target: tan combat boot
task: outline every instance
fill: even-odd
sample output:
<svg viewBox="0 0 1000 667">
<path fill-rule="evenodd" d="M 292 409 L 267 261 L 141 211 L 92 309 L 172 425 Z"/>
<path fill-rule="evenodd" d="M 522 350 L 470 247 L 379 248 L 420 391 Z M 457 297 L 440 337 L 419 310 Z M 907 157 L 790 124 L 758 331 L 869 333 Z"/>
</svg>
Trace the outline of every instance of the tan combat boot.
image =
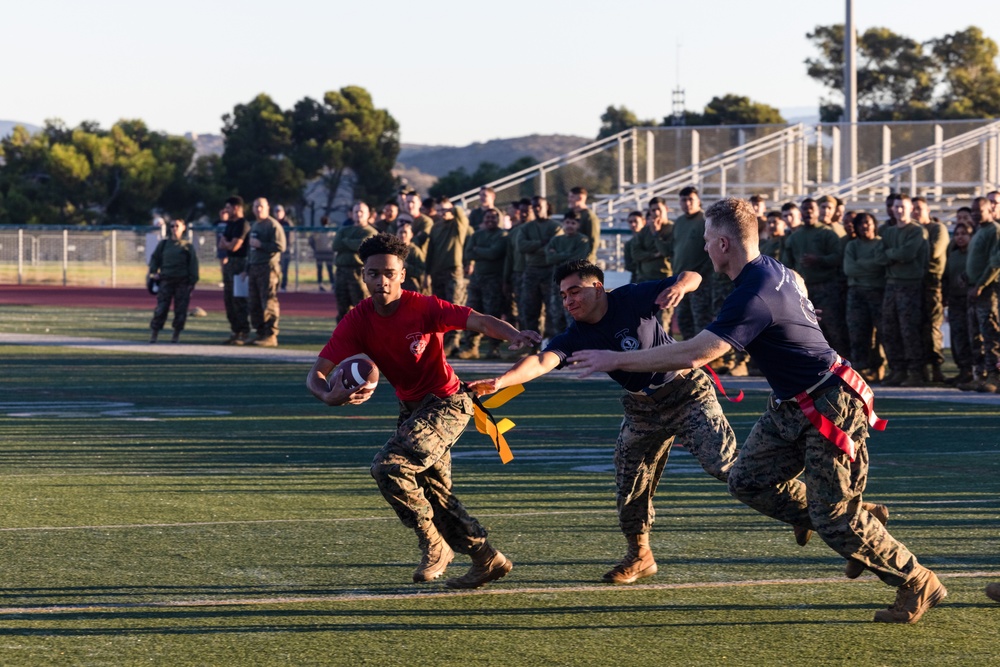
<svg viewBox="0 0 1000 667">
<path fill-rule="evenodd" d="M 500 552 L 486 542 L 470 554 L 473 562 L 471 568 L 463 575 L 456 578 L 449 579 L 444 583 L 448 588 L 463 589 L 472 589 L 481 587 L 490 582 L 506 576 L 513 569 L 513 564 Z"/>
<path fill-rule="evenodd" d="M 870 503 L 862 503 L 862 508 L 868 512 L 883 525 L 887 525 L 887 521 L 889 516 L 889 511 L 886 505 Z M 855 579 L 861 575 L 866 568 L 865 564 L 861 561 L 854 558 L 849 558 L 845 566 L 845 576 L 850 579 Z"/>
<path fill-rule="evenodd" d="M 649 545 L 649 533 L 626 535 L 628 543 L 628 550 L 623 559 L 613 568 L 602 576 L 604 582 L 616 584 L 630 584 L 639 579 L 656 575 L 658 568 Z"/>
<path fill-rule="evenodd" d="M 416 532 L 418 537 L 419 545 L 423 555 L 419 565 L 413 574 L 413 582 L 418 583 L 431 581 L 443 575 L 447 567 L 454 558 L 454 552 L 440 534 L 433 524 L 428 523 L 426 527 L 417 527 Z"/>
<path fill-rule="evenodd" d="M 932 571 L 920 565 L 916 565 L 913 573 L 906 583 L 898 588 L 896 599 L 893 605 L 887 609 L 875 612 L 874 622 L 911 624 L 917 622 L 925 612 L 940 603 L 947 595 L 947 591 Z"/>
</svg>

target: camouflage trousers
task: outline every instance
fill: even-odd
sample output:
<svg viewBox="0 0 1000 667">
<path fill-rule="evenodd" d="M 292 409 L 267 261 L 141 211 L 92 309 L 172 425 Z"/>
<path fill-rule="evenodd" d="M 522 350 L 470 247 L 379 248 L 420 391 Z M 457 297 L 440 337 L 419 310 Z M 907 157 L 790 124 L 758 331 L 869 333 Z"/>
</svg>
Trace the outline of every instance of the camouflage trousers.
<svg viewBox="0 0 1000 667">
<path fill-rule="evenodd" d="M 338 323 L 354 307 L 370 295 L 362 279 L 362 267 L 344 267 L 336 268 L 335 291 L 335 296 L 337 303 L 338 314 L 337 319 Z"/>
<path fill-rule="evenodd" d="M 949 296 L 948 309 L 948 319 L 950 331 L 950 342 L 952 355 L 956 364 L 960 370 L 972 370 L 974 364 L 973 341 L 969 324 L 970 311 L 969 313 L 967 294 L 963 293 L 959 295 L 953 294 Z"/>
<path fill-rule="evenodd" d="M 467 294 L 466 305 L 478 312 L 496 317 L 501 319 L 504 309 L 504 298 L 502 288 L 502 277 L 498 275 L 481 275 L 474 272 L 469 280 Z M 478 349 L 483 334 L 470 330 L 466 330 L 462 339 L 462 349 Z M 492 347 L 495 349 L 499 347 L 500 341 L 489 339 Z"/>
<path fill-rule="evenodd" d="M 452 491 L 451 464 L 451 448 L 463 432 L 473 413 L 472 399 L 466 392 L 461 391 L 447 398 L 440 398 L 432 394 L 415 404 L 401 403 L 397 430 L 376 455 L 371 466 L 371 473 L 384 497 L 406 527 L 413 529 L 433 523 L 452 549 L 466 555 L 485 542 L 488 532 L 465 508 Z"/>
<path fill-rule="evenodd" d="M 525 329 L 521 321 L 520 298 L 521 285 L 523 278 L 523 272 L 512 272 L 508 281 L 504 286 L 505 290 L 504 297 L 504 319 L 513 326 L 520 330 Z"/>
<path fill-rule="evenodd" d="M 944 363 L 942 326 L 944 319 L 944 313 L 941 277 L 928 275 L 924 279 L 923 292 L 923 306 L 922 339 L 925 363 L 938 366 Z"/>
<path fill-rule="evenodd" d="M 280 280 L 280 268 L 274 264 L 248 265 L 249 288 L 248 293 L 248 303 L 251 327 L 255 330 L 259 337 L 277 336 L 279 332 L 280 310 L 278 298 L 278 287 Z"/>
<path fill-rule="evenodd" d="M 226 314 L 232 333 L 248 334 L 250 330 L 248 303 L 246 297 L 235 297 L 233 293 L 235 276 L 246 271 L 246 257 L 229 257 L 223 268 L 224 303 Z"/>
<path fill-rule="evenodd" d="M 873 369 L 881 367 L 883 361 L 880 353 L 881 337 L 881 311 L 884 294 L 883 288 L 877 288 L 857 286 L 849 286 L 847 294 L 846 322 L 851 345 L 851 359 L 855 367 Z"/>
<path fill-rule="evenodd" d="M 539 332 L 546 338 L 552 337 L 557 332 L 553 330 L 552 315 L 549 305 L 552 294 L 552 271 L 550 267 L 527 266 L 522 275 L 520 311 L 521 315 L 522 329 Z M 545 309 L 545 320 L 542 324 L 543 305 Z"/>
<path fill-rule="evenodd" d="M 924 352 L 922 341 L 923 297 L 921 285 L 902 285 L 890 283 L 886 285 L 882 309 L 882 340 L 891 371 L 920 371 L 924 363 Z"/>
<path fill-rule="evenodd" d="M 466 304 L 466 281 L 461 268 L 456 268 L 431 274 L 431 290 L 433 295 L 441 299 L 457 305 L 462 306 Z M 446 354 L 459 348 L 462 332 L 455 330 L 446 333 L 444 337 L 444 349 Z"/>
<path fill-rule="evenodd" d="M 653 498 L 672 446 L 675 441 L 692 453 L 707 473 L 725 483 L 736 458 L 736 441 L 735 436 L 716 398 L 713 384 L 702 370 L 694 370 L 684 377 L 678 376 L 651 397 L 625 393 L 621 399 L 625 412 L 617 442 L 614 456 L 619 524 L 625 535 L 649 532 L 655 517 Z"/>
<path fill-rule="evenodd" d="M 182 280 L 161 279 L 160 289 L 157 295 L 157 302 L 150 325 L 151 330 L 160 331 L 164 326 L 172 300 L 174 307 L 174 318 L 171 327 L 176 331 L 182 331 L 185 326 L 189 305 L 192 286 L 186 278 Z"/>
<path fill-rule="evenodd" d="M 686 294 L 676 308 L 679 329 L 684 340 L 689 340 L 711 323 L 716 313 L 712 311 L 712 293 L 711 286 L 703 282 L 701 287 L 693 292 Z"/>
<path fill-rule="evenodd" d="M 809 298 L 815 309 L 822 311 L 819 323 L 821 329 L 827 341 L 835 351 L 843 357 L 847 357 L 851 354 L 850 341 L 847 330 L 840 284 L 836 279 L 824 282 L 814 283 L 808 285 Z"/>
<path fill-rule="evenodd" d="M 737 499 L 764 514 L 794 526 L 813 528 L 834 551 L 846 558 L 855 558 L 861 561 L 885 583 L 892 586 L 902 586 L 918 561 L 906 547 L 891 536 L 883 525 L 862 508 L 862 494 L 867 482 L 869 459 L 866 444 L 868 428 L 862 402 L 840 384 L 814 396 L 816 409 L 844 431 L 856 444 L 856 457 L 854 462 L 816 429 L 794 401 L 777 401 L 772 394 L 767 409 L 752 429 L 729 475 L 729 490 Z"/>
<path fill-rule="evenodd" d="M 974 348 L 973 353 L 977 360 L 976 367 L 985 372 L 992 372 L 996 370 L 996 365 L 1000 351 L 1000 320 L 998 320 L 998 302 L 997 283 L 985 287 L 982 293 L 977 297 L 974 290 L 969 290 L 968 305 L 971 314 L 970 321 L 971 328 L 973 318 L 976 329 L 972 332 L 973 336 L 978 335 L 980 341 L 978 349 Z"/>
</svg>

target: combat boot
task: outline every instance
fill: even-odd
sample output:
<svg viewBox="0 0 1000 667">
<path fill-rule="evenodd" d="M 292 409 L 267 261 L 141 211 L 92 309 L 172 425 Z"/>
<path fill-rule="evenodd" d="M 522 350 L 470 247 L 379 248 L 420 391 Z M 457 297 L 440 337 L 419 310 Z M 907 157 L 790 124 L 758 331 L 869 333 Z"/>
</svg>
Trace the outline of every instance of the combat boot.
<svg viewBox="0 0 1000 667">
<path fill-rule="evenodd" d="M 173 332 L 171 339 L 171 343 L 178 343 L 179 341 L 180 334 L 180 330 L 174 329 Z"/>
<path fill-rule="evenodd" d="M 1000 388 L 1000 373 L 993 371 L 988 373 L 984 379 L 979 384 L 974 391 L 981 393 L 996 393 L 998 388 Z"/>
<path fill-rule="evenodd" d="M 463 360 L 476 360 L 480 358 L 480 356 L 477 348 L 469 348 L 460 350 L 456 355 L 457 358 Z"/>
<path fill-rule="evenodd" d="M 988 584 L 985 590 L 985 594 L 991 599 L 995 601 L 1000 602 L 1000 583 L 992 583 Z"/>
<path fill-rule="evenodd" d="M 942 366 L 941 364 L 931 364 L 931 374 L 930 381 L 934 383 L 946 383 L 947 381 L 943 373 Z"/>
<path fill-rule="evenodd" d="M 917 370 L 909 370 L 902 382 L 900 382 L 898 386 L 912 388 L 926 386 L 921 371 Z"/>
<path fill-rule="evenodd" d="M 884 526 L 887 525 L 887 521 L 889 516 L 889 511 L 886 505 L 870 503 L 862 503 L 862 508 L 868 512 Z M 866 568 L 865 564 L 860 560 L 853 558 L 849 558 L 845 566 L 845 576 L 850 579 L 855 579 L 861 575 Z"/>
<path fill-rule="evenodd" d="M 892 387 L 900 386 L 906 377 L 906 373 L 905 370 L 897 369 L 890 370 L 890 374 L 881 381 L 881 386 Z"/>
<path fill-rule="evenodd" d="M 485 542 L 471 554 L 473 563 L 470 569 L 460 577 L 449 579 L 445 582 L 446 587 L 460 589 L 472 589 L 481 587 L 490 582 L 506 576 L 513 569 L 513 564 L 500 552 Z"/>
<path fill-rule="evenodd" d="M 875 612 L 874 622 L 911 624 L 917 622 L 925 612 L 940 603 L 947 595 L 947 591 L 932 571 L 918 564 L 910 578 L 897 590 L 897 596 L 893 605 L 887 609 Z"/>
<path fill-rule="evenodd" d="M 736 361 L 732 367 L 729 372 L 730 375 L 736 377 L 746 377 L 749 375 L 749 371 L 747 363 L 743 361 Z"/>
<path fill-rule="evenodd" d="M 149 343 L 153 344 L 157 342 L 159 330 L 153 329 L 152 328 Z"/>
<path fill-rule="evenodd" d="M 979 373 L 973 373 L 971 378 L 968 382 L 957 385 L 957 388 L 962 391 L 976 391 L 983 378 L 983 375 Z"/>
<path fill-rule="evenodd" d="M 440 534 L 433 524 L 428 524 L 426 528 L 417 527 L 416 532 L 422 555 L 421 561 L 413 574 L 413 582 L 418 583 L 431 581 L 441 576 L 454 558 L 454 552 Z"/>
<path fill-rule="evenodd" d="M 946 380 L 947 384 L 957 387 L 960 385 L 972 382 L 973 376 L 971 369 L 964 368 L 959 370 L 959 374 Z"/>
<path fill-rule="evenodd" d="M 626 535 L 628 543 L 628 549 L 624 558 L 613 568 L 602 576 L 604 582 L 616 584 L 630 584 L 639 579 L 656 575 L 658 568 L 649 545 L 649 533 Z"/>
<path fill-rule="evenodd" d="M 813 529 L 806 527 L 794 526 L 793 529 L 795 540 L 798 545 L 803 547 L 807 545 L 813 535 Z"/>
</svg>

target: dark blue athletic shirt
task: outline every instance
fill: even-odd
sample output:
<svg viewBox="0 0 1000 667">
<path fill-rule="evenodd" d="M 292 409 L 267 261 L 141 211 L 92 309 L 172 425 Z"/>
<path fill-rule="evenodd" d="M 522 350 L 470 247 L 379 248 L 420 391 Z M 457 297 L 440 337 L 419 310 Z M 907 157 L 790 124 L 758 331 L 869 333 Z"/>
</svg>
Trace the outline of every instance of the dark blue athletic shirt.
<svg viewBox="0 0 1000 667">
<path fill-rule="evenodd" d="M 560 368 L 566 366 L 566 359 L 578 350 L 601 349 L 616 351 L 626 351 L 650 348 L 674 342 L 662 328 L 658 315 L 660 308 L 654 303 L 658 294 L 676 282 L 675 276 L 659 281 L 652 281 L 622 286 L 608 293 L 608 311 L 597 324 L 572 322 L 565 332 L 553 338 L 544 350 L 561 356 Z M 634 393 L 646 391 L 650 393 L 656 388 L 672 380 L 675 376 L 674 372 L 662 373 L 612 371 L 609 376 L 627 390 Z"/>
<path fill-rule="evenodd" d="M 797 285 L 791 270 L 771 257 L 760 256 L 747 264 L 734 281 L 734 289 L 726 299 L 718 316 L 706 329 L 736 348 L 747 351 L 763 373 L 776 396 L 784 401 L 815 385 L 838 357 L 821 332 L 813 305 Z"/>
</svg>

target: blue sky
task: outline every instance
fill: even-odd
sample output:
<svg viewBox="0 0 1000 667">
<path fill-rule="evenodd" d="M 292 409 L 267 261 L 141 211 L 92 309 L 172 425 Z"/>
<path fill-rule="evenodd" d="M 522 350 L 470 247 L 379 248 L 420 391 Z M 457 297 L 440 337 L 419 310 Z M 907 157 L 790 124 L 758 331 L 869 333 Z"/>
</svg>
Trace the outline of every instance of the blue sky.
<svg viewBox="0 0 1000 667">
<path fill-rule="evenodd" d="M 36 0 L 6 4 L 3 14 L 4 35 L 0 42 L 0 118 L 38 124 L 57 116 L 73 126 L 86 119 L 108 126 L 120 118 L 142 118 L 154 129 L 170 132 L 218 133 L 223 113 L 265 91 L 285 108 L 302 98 L 352 84 L 361 85 L 400 122 L 403 142 L 457 145 L 536 133 L 596 135 L 600 115 L 608 105 L 626 105 L 643 117 L 660 119 L 671 112 L 671 90 L 679 83 L 686 91 L 687 108 L 700 110 L 713 95 L 735 92 L 786 110 L 817 106 L 823 90 L 806 76 L 803 61 L 815 53 L 804 35 L 816 26 L 844 21 L 844 0 L 778 0 L 697 2 L 668 0 L 506 0 L 494 3 L 445 0 L 403 1 L 275 0 L 144 2 Z M 976 25 L 1000 42 L 1000 3 L 981 0 L 854 0 L 858 29 L 881 25 L 922 41 Z"/>
</svg>

